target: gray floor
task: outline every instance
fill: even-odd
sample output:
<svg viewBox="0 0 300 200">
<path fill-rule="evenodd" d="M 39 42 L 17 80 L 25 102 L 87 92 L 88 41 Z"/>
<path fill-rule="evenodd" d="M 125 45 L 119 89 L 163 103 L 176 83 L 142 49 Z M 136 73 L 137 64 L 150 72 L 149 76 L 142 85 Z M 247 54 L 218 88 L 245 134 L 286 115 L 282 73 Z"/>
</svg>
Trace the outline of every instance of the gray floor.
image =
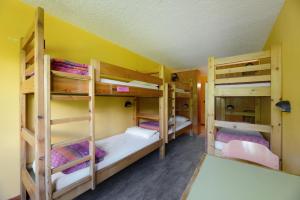
<svg viewBox="0 0 300 200">
<path fill-rule="evenodd" d="M 158 160 L 158 150 L 152 153 L 100 184 L 97 187 L 94 191 L 89 191 L 76 198 L 79 200 L 179 200 L 198 163 L 200 158 L 204 151 L 204 137 L 184 135 L 178 138 L 167 145 L 167 151 L 165 160 Z"/>
</svg>

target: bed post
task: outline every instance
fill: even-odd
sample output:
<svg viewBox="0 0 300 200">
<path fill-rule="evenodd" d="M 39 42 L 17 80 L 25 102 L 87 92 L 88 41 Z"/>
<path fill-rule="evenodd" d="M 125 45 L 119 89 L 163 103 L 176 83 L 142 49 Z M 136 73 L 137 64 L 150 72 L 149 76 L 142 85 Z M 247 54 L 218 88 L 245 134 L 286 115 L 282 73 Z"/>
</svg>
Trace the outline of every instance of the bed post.
<svg viewBox="0 0 300 200">
<path fill-rule="evenodd" d="M 91 185 L 91 189 L 94 190 L 96 186 L 95 169 L 95 84 L 96 80 L 95 75 L 95 69 L 100 69 L 100 63 L 97 61 L 92 59 L 91 61 L 91 65 L 89 67 L 89 74 L 90 78 L 89 83 L 89 88 L 88 95 L 90 99 L 89 102 L 89 116 L 90 114 L 89 127 L 90 136 L 89 147 L 89 153 L 91 157 L 90 162 L 90 167 Z"/>
<path fill-rule="evenodd" d="M 279 156 L 280 160 L 280 164 L 281 164 L 282 154 L 282 125 L 281 127 L 282 121 L 282 114 L 280 110 L 276 107 L 276 103 L 282 100 L 282 81 L 281 77 L 282 71 L 281 48 L 281 46 L 277 45 L 275 45 L 271 47 L 271 128 L 272 126 L 271 135 L 271 149 L 275 154 Z"/>
<path fill-rule="evenodd" d="M 168 127 L 169 111 L 168 101 L 169 93 L 169 85 L 166 81 L 164 84 L 164 105 L 165 109 L 164 114 L 164 119 L 163 119 L 165 123 L 164 124 L 164 133 L 165 143 L 168 143 Z"/>
<path fill-rule="evenodd" d="M 193 103 L 194 97 L 193 93 L 194 94 L 193 82 L 191 79 L 190 84 L 190 90 L 191 96 L 189 100 L 189 116 L 192 123 L 190 129 L 190 136 L 193 136 Z"/>
<path fill-rule="evenodd" d="M 207 103 L 207 153 L 213 155 L 215 151 L 214 148 L 214 137 L 215 128 L 214 124 L 215 118 L 214 120 L 215 114 L 215 104 L 214 89 L 215 81 L 214 83 L 215 77 L 215 61 L 214 57 L 210 57 L 208 60 L 208 85 L 207 96 L 208 94 L 206 105 Z"/>
<path fill-rule="evenodd" d="M 164 115 L 165 109 L 165 103 L 164 105 L 165 99 L 163 98 L 168 98 L 165 96 L 166 94 L 164 90 L 165 76 L 165 69 L 163 65 L 160 67 L 160 71 L 159 76 L 163 81 L 163 82 L 159 89 L 163 91 L 163 95 L 160 97 L 159 98 L 159 122 L 160 138 L 164 140 L 163 141 L 160 147 L 160 159 L 164 159 L 165 155 L 165 139 L 166 141 L 165 134 L 165 122 L 164 118 L 165 114 Z"/>
<path fill-rule="evenodd" d="M 35 19 L 34 45 L 34 96 L 35 94 L 34 101 L 35 113 L 34 117 L 35 129 L 35 156 L 36 164 L 35 183 L 36 191 L 35 198 L 41 200 L 45 199 L 45 119 L 44 96 L 44 36 L 44 10 L 41 8 L 37 8 Z"/>
</svg>

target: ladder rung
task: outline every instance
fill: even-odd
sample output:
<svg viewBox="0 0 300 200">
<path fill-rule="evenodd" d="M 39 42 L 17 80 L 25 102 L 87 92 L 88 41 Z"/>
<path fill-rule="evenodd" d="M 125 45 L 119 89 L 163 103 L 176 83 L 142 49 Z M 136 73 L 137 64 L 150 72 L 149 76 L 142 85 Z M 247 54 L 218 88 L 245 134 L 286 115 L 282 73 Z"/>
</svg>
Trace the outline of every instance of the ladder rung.
<svg viewBox="0 0 300 200">
<path fill-rule="evenodd" d="M 34 147 L 35 142 L 34 133 L 29 130 L 26 128 L 22 128 L 21 133 L 22 138 L 29 144 L 33 147 Z"/>
<path fill-rule="evenodd" d="M 57 76 L 71 79 L 82 80 L 89 80 L 91 79 L 90 76 L 86 75 L 82 75 L 69 73 L 63 72 L 52 70 L 51 69 L 52 74 L 56 75 Z"/>
<path fill-rule="evenodd" d="M 56 199 L 64 194 L 77 187 L 87 182 L 92 180 L 92 177 L 90 176 L 83 178 L 79 180 L 74 183 L 72 183 L 72 184 L 65 187 L 60 190 L 57 191 L 53 193 L 53 199 Z"/>
<path fill-rule="evenodd" d="M 86 96 L 72 95 L 51 95 L 51 99 L 54 100 L 72 101 L 83 101 L 87 100 L 87 101 L 91 100 L 90 96 Z"/>
<path fill-rule="evenodd" d="M 80 164 L 87 161 L 91 159 L 91 156 L 89 155 L 86 156 L 81 158 L 67 163 L 58 167 L 54 168 L 50 171 L 52 171 L 52 174 L 54 174 L 62 171 L 72 167 L 76 165 Z"/>
<path fill-rule="evenodd" d="M 58 143 L 52 145 L 52 149 L 57 148 L 58 148 L 74 144 L 79 143 L 85 141 L 90 141 L 91 137 L 89 136 L 87 137 L 83 137 L 78 139 L 74 139 L 67 141 L 65 141 Z"/>
<path fill-rule="evenodd" d="M 65 123 L 77 122 L 81 121 L 85 121 L 90 120 L 90 117 L 89 116 L 86 116 L 82 117 L 73 117 L 67 118 L 57 119 L 51 120 L 51 125 L 53 125 Z"/>
<path fill-rule="evenodd" d="M 32 65 L 34 58 L 34 48 L 32 48 L 28 53 L 26 56 L 25 62 L 27 63 L 31 63 Z"/>
</svg>

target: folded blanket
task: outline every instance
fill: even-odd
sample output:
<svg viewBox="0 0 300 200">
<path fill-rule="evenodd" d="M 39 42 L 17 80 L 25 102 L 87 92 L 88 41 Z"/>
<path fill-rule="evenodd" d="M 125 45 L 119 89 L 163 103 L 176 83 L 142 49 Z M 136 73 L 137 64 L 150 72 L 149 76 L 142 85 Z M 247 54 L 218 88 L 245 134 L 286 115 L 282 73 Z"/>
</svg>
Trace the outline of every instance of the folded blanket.
<svg viewBox="0 0 300 200">
<path fill-rule="evenodd" d="M 51 164 L 52 168 L 55 168 L 65 164 L 71 161 L 73 161 L 83 157 L 89 155 L 89 141 L 85 141 L 80 143 L 74 144 L 59 148 L 54 148 L 56 149 L 51 150 Z M 68 174 L 69 174 L 78 170 L 89 166 L 89 161 L 86 161 L 86 162 L 78 164 L 79 165 L 74 166 L 63 171 L 63 173 Z M 105 151 L 97 147 L 96 147 L 95 151 L 95 155 L 96 163 L 100 162 L 104 157 L 106 155 Z"/>
<path fill-rule="evenodd" d="M 71 62 L 66 60 L 56 59 L 52 59 L 51 62 L 51 69 L 53 70 L 70 73 L 75 74 L 83 75 L 87 75 L 88 73 L 88 65 L 84 64 L 82 64 Z"/>
<path fill-rule="evenodd" d="M 141 123 L 138 125 L 142 128 L 153 130 L 159 131 L 159 122 L 157 121 L 146 121 Z"/>
</svg>

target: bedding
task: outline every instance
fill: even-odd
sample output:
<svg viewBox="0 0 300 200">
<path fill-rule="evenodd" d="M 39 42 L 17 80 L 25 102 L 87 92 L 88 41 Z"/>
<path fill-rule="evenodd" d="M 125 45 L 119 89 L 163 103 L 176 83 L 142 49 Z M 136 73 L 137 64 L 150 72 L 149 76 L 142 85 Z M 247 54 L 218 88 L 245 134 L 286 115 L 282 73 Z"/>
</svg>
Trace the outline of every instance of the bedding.
<svg viewBox="0 0 300 200">
<path fill-rule="evenodd" d="M 111 137 L 99 140 L 95 142 L 96 147 L 100 148 L 106 152 L 106 156 L 104 157 L 102 161 L 96 164 L 96 169 L 97 171 L 102 169 L 117 162 L 134 153 L 158 141 L 159 141 L 159 133 L 157 133 L 153 136 L 148 139 L 141 137 L 124 133 L 120 133 L 122 134 L 115 135 Z M 63 188 L 89 175 L 89 167 L 84 167 L 86 168 L 81 169 L 69 174 L 65 174 L 61 172 L 52 175 L 52 181 L 54 188 L 58 190 Z"/>
<path fill-rule="evenodd" d="M 51 59 L 51 69 L 53 70 L 70 73 L 82 75 L 88 75 L 88 65 L 84 64 L 81 64 L 60 59 Z"/>
<path fill-rule="evenodd" d="M 219 150 L 222 150 L 225 144 L 233 140 L 236 140 L 245 141 L 257 143 L 263 145 L 268 148 L 269 148 L 269 142 L 258 132 L 241 131 L 233 129 L 219 129 L 219 130 L 216 134 L 215 148 L 217 143 L 217 145 Z"/>
<path fill-rule="evenodd" d="M 176 116 L 175 117 L 176 122 L 184 122 L 189 121 L 189 119 L 183 116 L 178 115 Z M 172 124 L 174 121 L 174 117 L 171 117 L 169 120 L 169 124 Z"/>
<path fill-rule="evenodd" d="M 159 131 L 159 122 L 157 121 L 144 121 L 146 122 L 142 122 L 138 125 L 142 128 L 153 130 Z"/>
<path fill-rule="evenodd" d="M 115 80 L 112 79 L 102 78 L 100 79 L 101 83 L 113 84 L 118 85 L 132 87 L 137 87 L 147 89 L 153 89 L 157 90 L 158 89 L 158 85 L 153 84 L 139 81 L 132 81 L 128 82 Z"/>
<path fill-rule="evenodd" d="M 146 139 L 148 139 L 152 137 L 159 132 L 157 130 L 153 130 L 147 129 L 140 127 L 129 127 L 131 128 L 126 128 L 128 129 L 124 132 L 127 134 L 133 135 L 138 137 L 142 137 Z"/>
<path fill-rule="evenodd" d="M 271 85 L 271 83 L 269 82 L 264 82 L 262 83 L 256 83 L 240 84 L 227 84 L 217 85 L 214 87 L 219 88 L 238 88 L 243 87 L 241 88 L 250 87 L 270 87 Z"/>
</svg>

